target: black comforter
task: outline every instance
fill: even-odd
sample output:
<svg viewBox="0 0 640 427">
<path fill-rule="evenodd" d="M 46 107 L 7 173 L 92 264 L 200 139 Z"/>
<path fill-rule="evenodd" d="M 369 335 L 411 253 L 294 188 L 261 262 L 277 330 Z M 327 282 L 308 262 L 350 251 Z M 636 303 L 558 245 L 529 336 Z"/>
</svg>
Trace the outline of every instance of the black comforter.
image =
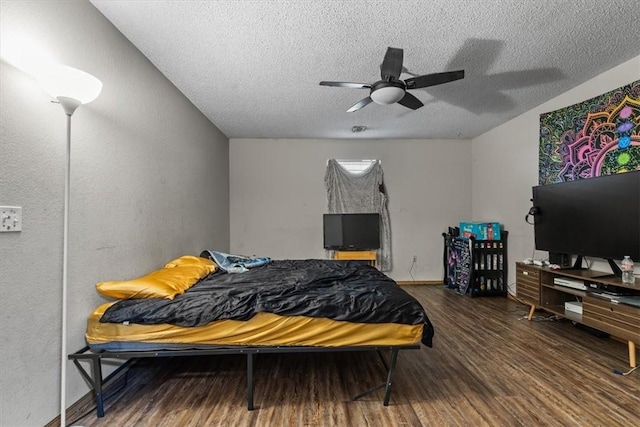
<svg viewBox="0 0 640 427">
<path fill-rule="evenodd" d="M 260 311 L 289 316 L 325 317 L 335 320 L 362 323 L 381 323 L 424 324 L 422 343 L 432 347 L 433 328 L 422 306 L 391 279 L 373 267 L 356 262 L 321 260 L 283 260 L 270 263 L 243 273 L 233 274 L 215 272 L 201 280 L 186 292 L 173 300 L 149 298 L 121 300 L 107 309 L 100 321 L 114 323 L 130 322 L 140 324 L 156 324 L 165 323 L 182 326 L 198 326 L 222 319 L 247 320 Z"/>
</svg>

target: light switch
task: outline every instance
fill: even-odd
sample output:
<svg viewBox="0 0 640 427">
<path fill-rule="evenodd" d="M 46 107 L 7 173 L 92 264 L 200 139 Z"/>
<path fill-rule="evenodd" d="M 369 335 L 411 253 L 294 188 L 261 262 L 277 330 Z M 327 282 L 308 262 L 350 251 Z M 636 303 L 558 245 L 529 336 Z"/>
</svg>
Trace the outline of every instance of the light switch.
<svg viewBox="0 0 640 427">
<path fill-rule="evenodd" d="M 0 206 L 0 232 L 17 232 L 22 231 L 22 207 L 6 206 Z"/>
</svg>

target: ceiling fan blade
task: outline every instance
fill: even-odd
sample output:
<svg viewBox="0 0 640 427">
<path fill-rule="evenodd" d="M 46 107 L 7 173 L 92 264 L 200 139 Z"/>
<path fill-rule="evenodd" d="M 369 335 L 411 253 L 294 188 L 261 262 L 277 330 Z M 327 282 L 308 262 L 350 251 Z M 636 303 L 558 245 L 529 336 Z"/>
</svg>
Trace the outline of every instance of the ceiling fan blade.
<svg viewBox="0 0 640 427">
<path fill-rule="evenodd" d="M 381 66 L 381 74 L 382 80 L 389 80 L 391 79 L 398 80 L 400 75 L 402 71 L 403 57 L 403 49 L 389 47 L 385 55 L 383 62 Z"/>
<path fill-rule="evenodd" d="M 372 98 L 368 96 L 358 102 L 349 109 L 348 108 L 347 112 L 354 112 L 364 107 L 372 102 Z"/>
<path fill-rule="evenodd" d="M 407 89 L 414 89 L 421 88 L 438 85 L 450 82 L 464 78 L 464 70 L 455 71 L 447 72 L 424 75 L 407 79 L 405 82 Z"/>
<path fill-rule="evenodd" d="M 326 86 L 342 87 L 349 88 L 357 88 L 355 89 L 363 88 L 370 89 L 371 85 L 370 84 L 362 83 L 346 82 L 330 81 L 322 81 L 318 84 Z"/>
<path fill-rule="evenodd" d="M 400 101 L 399 99 L 398 103 L 408 108 L 415 110 L 423 106 L 424 104 L 417 98 L 413 95 L 407 92 L 406 91 L 404 96 Z"/>
</svg>

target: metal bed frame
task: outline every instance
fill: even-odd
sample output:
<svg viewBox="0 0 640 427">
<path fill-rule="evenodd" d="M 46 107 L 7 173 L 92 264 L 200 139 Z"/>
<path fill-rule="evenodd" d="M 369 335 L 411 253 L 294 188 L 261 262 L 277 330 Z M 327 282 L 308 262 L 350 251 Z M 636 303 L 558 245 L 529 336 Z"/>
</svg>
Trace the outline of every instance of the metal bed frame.
<svg viewBox="0 0 640 427">
<path fill-rule="evenodd" d="M 261 353 L 288 353 L 313 352 L 364 351 L 377 351 L 380 358 L 387 372 L 386 381 L 353 397 L 356 400 L 378 390 L 385 388 L 383 403 L 385 407 L 389 405 L 393 378 L 399 350 L 420 349 L 419 343 L 412 345 L 386 346 L 315 347 L 288 347 L 284 346 L 264 347 L 215 347 L 204 349 L 169 350 L 147 351 L 124 351 L 120 352 L 100 351 L 93 351 L 87 346 L 67 357 L 74 362 L 82 375 L 93 388 L 95 393 L 97 417 L 104 417 L 104 402 L 103 387 L 119 372 L 120 368 L 115 371 L 106 378 L 102 378 L 102 359 L 124 359 L 128 360 L 140 358 L 191 356 L 204 356 L 228 354 L 247 354 L 247 410 L 254 410 L 254 391 L 253 376 L 254 356 Z M 391 360 L 388 366 L 381 353 L 382 350 L 391 350 Z M 91 374 L 81 365 L 80 361 L 90 361 Z"/>
</svg>

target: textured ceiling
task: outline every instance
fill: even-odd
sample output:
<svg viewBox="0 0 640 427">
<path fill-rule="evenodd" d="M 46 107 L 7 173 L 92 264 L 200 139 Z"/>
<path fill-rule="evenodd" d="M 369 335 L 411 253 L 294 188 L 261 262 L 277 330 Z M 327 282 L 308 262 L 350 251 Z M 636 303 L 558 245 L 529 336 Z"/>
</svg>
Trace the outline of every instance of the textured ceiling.
<svg viewBox="0 0 640 427">
<path fill-rule="evenodd" d="M 90 0 L 94 5 L 229 138 L 472 138 L 640 54 L 640 9 L 637 0 L 524 0 L 324 1 L 122 1 Z M 396 104 L 387 106 L 372 104 L 352 114 L 345 111 L 368 94 L 368 90 L 319 86 L 321 80 L 372 83 L 380 79 L 380 65 L 388 46 L 404 49 L 404 79 L 417 75 L 460 69 L 465 69 L 466 79 L 442 85 L 409 91 L 426 105 L 414 111 Z M 356 134 L 350 131 L 356 125 L 367 126 L 367 131 Z"/>
</svg>

